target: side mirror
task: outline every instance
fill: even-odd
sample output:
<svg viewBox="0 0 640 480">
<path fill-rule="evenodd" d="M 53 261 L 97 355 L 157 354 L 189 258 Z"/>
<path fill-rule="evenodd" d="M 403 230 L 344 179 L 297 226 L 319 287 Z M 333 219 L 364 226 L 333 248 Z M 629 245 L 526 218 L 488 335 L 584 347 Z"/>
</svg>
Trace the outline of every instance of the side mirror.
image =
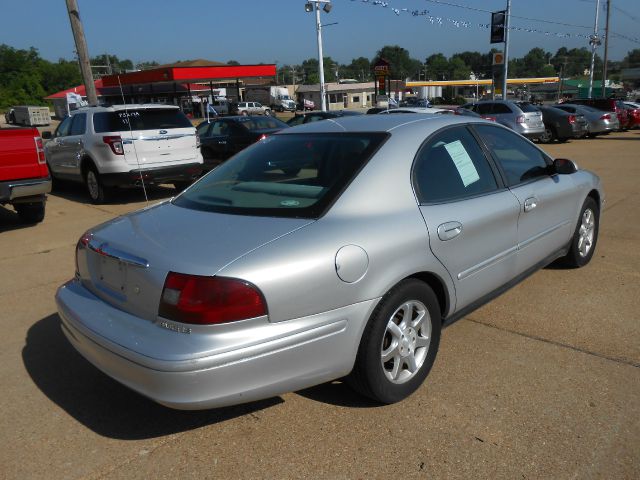
<svg viewBox="0 0 640 480">
<path fill-rule="evenodd" d="M 559 158 L 554 160 L 553 165 L 553 169 L 554 173 L 559 174 L 570 174 L 574 173 L 578 171 L 578 167 L 573 161 L 568 159 Z"/>
<path fill-rule="evenodd" d="M 49 131 L 45 131 L 41 133 L 41 138 L 45 140 L 50 140 L 52 137 L 52 133 Z"/>
</svg>

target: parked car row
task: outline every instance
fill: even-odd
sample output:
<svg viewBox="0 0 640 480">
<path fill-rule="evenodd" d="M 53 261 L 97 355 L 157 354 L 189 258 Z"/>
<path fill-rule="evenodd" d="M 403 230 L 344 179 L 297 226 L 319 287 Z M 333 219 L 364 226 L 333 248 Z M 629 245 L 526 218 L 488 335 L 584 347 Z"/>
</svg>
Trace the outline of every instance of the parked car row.
<svg viewBox="0 0 640 480">
<path fill-rule="evenodd" d="M 553 105 L 535 105 L 529 102 L 504 100 L 491 100 L 463 105 L 463 107 L 478 113 L 495 117 L 497 122 L 506 126 L 526 137 L 544 143 L 555 141 L 563 142 L 573 138 L 592 137 L 614 131 L 623 130 L 640 126 L 640 109 L 631 103 L 627 105 L 618 100 L 610 99 L 577 99 L 569 103 L 565 103 Z"/>
</svg>

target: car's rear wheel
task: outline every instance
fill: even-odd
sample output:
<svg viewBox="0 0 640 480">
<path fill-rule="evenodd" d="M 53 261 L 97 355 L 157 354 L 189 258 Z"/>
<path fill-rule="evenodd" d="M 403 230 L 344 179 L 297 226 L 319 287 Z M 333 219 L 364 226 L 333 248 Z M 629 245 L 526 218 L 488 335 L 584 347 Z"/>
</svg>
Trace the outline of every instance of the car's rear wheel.
<svg viewBox="0 0 640 480">
<path fill-rule="evenodd" d="M 269 116 L 273 115 L 272 114 L 271 110 L 267 109 L 264 111 L 264 115 Z"/>
<path fill-rule="evenodd" d="M 539 141 L 546 144 L 552 142 L 556 137 L 555 133 L 552 127 L 546 127 L 545 125 L 545 130 L 541 136 L 539 137 Z"/>
<path fill-rule="evenodd" d="M 564 258 L 564 263 L 568 266 L 578 268 L 584 266 L 589 263 L 594 253 L 598 237 L 599 229 L 599 208 L 595 200 L 591 197 L 587 197 L 583 204 L 575 231 L 571 241 L 571 245 L 568 253 Z"/>
<path fill-rule="evenodd" d="M 16 211 L 21 222 L 27 224 L 33 224 L 41 222 L 44 218 L 45 214 L 45 204 L 44 200 L 39 202 L 27 203 L 13 205 Z"/>
<path fill-rule="evenodd" d="M 354 368 L 346 381 L 356 390 L 362 394 L 379 402 L 387 404 L 397 402 L 407 397 L 419 387 L 427 376 L 435 360 L 439 344 L 441 328 L 440 308 L 436 296 L 428 285 L 416 279 L 407 279 L 398 284 L 383 297 L 370 318 L 361 340 Z"/>
<path fill-rule="evenodd" d="M 92 164 L 86 170 L 84 180 L 85 178 L 85 184 L 91 201 L 95 204 L 101 204 L 106 202 L 108 195 L 106 187 L 104 186 L 96 169 Z"/>
<path fill-rule="evenodd" d="M 243 116 L 248 116 L 248 111 L 244 110 L 241 112 L 242 117 Z"/>
</svg>

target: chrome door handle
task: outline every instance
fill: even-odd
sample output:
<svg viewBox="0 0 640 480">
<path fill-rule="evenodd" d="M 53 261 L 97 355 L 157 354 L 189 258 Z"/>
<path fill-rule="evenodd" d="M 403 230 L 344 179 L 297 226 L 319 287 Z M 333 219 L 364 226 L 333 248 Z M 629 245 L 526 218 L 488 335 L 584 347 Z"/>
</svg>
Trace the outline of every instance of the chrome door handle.
<svg viewBox="0 0 640 480">
<path fill-rule="evenodd" d="M 524 211 L 527 212 L 531 211 L 537 207 L 538 205 L 538 199 L 535 197 L 531 197 L 527 199 L 526 199 L 524 203 Z"/>
<path fill-rule="evenodd" d="M 445 241 L 449 240 L 456 237 L 462 232 L 462 224 L 459 222 L 452 221 L 454 222 L 447 222 L 438 226 L 437 231 L 438 236 L 440 240 Z"/>
</svg>

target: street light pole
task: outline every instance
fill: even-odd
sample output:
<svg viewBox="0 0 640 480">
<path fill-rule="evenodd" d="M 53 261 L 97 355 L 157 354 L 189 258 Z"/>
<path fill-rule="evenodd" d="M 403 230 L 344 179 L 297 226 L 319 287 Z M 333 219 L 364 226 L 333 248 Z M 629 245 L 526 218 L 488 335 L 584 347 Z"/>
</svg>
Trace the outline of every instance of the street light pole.
<svg viewBox="0 0 640 480">
<path fill-rule="evenodd" d="M 322 27 L 320 13 L 320 5 L 324 3 L 323 10 L 328 13 L 329 13 L 332 7 L 331 0 L 308 0 L 305 4 L 305 11 L 310 12 L 315 9 L 318 50 L 319 71 L 321 106 L 322 111 L 327 111 L 326 100 L 326 90 L 324 78 L 323 47 L 322 49 Z"/>
<path fill-rule="evenodd" d="M 588 98 L 592 98 L 593 83 L 594 73 L 596 48 L 600 44 L 600 40 L 598 36 L 598 20 L 599 16 L 600 0 L 596 0 L 596 11 L 594 27 L 594 32 L 590 39 L 589 43 L 591 44 L 592 50 L 590 70 L 589 88 L 588 93 Z"/>
<path fill-rule="evenodd" d="M 508 72 L 509 52 L 508 48 L 509 46 L 509 34 L 510 20 L 511 0 L 507 0 L 507 4 L 504 21 L 504 36 L 505 40 L 504 45 L 504 76 L 502 84 L 502 99 L 505 100 L 507 99 L 507 86 Z"/>
<path fill-rule="evenodd" d="M 319 3 L 315 1 L 316 22 L 319 66 L 320 93 L 321 99 L 321 110 L 326 111 L 325 85 L 324 76 L 323 52 L 322 43 L 322 27 L 321 23 Z"/>
</svg>

